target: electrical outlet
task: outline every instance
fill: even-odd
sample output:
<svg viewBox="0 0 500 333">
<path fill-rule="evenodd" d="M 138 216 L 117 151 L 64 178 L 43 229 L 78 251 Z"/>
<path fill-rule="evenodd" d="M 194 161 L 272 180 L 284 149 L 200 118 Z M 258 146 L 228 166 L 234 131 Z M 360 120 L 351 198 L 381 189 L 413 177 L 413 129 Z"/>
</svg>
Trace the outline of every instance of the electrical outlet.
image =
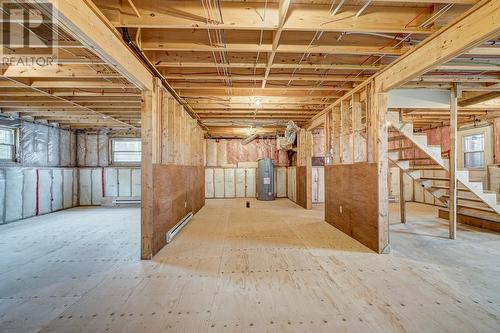
<svg viewBox="0 0 500 333">
<path fill-rule="evenodd" d="M 344 213 L 343 212 L 343 208 L 341 204 L 339 207 L 340 214 Z"/>
<path fill-rule="evenodd" d="M 185 208 L 187 208 L 187 201 L 185 201 Z"/>
</svg>

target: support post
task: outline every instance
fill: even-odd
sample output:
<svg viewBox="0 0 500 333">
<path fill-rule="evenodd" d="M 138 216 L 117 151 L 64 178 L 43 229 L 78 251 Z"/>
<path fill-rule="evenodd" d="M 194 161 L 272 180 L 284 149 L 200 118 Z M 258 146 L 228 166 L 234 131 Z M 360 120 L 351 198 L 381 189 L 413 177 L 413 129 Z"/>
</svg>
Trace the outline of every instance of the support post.
<svg viewBox="0 0 500 333">
<path fill-rule="evenodd" d="M 306 207 L 308 209 L 312 209 L 312 160 L 313 150 L 312 152 L 313 140 L 312 131 L 307 130 L 309 131 L 306 131 L 306 165 L 307 181 L 306 196 L 307 200 Z"/>
<path fill-rule="evenodd" d="M 324 142 L 325 156 L 329 154 L 331 146 L 331 120 L 332 112 L 330 111 L 325 114 L 324 129 L 324 136 L 323 134 Z"/>
<path fill-rule="evenodd" d="M 332 113 L 333 129 L 333 146 L 332 146 L 334 153 L 333 160 L 334 164 L 340 164 L 341 162 L 342 151 L 341 146 L 342 148 L 341 141 L 341 132 L 342 128 L 341 123 L 341 111 L 340 107 L 334 107 L 331 112 Z"/>
<path fill-rule="evenodd" d="M 405 192 L 404 175 L 404 171 L 400 168 L 398 168 L 399 172 L 399 192 L 400 196 L 399 200 L 400 204 L 400 215 L 401 223 L 406 223 L 406 211 Z M 404 157 L 404 152 L 401 148 L 404 148 L 404 141 L 400 140 L 399 143 L 399 147 L 401 150 L 399 152 L 399 156 L 400 158 Z M 400 111 L 400 119 L 402 119 L 403 114 L 401 110 Z"/>
<path fill-rule="evenodd" d="M 400 201 L 400 207 L 401 223 L 406 223 L 406 209 L 405 194 L 404 175 L 404 171 L 398 167 L 399 171 L 399 186 L 400 184 L 399 190 L 400 194 L 400 198 L 399 203 Z"/>
<path fill-rule="evenodd" d="M 389 234 L 389 210 L 388 199 L 389 195 L 388 178 L 388 130 L 386 121 L 387 107 L 387 95 L 377 90 L 372 86 L 370 104 L 370 115 L 368 127 L 370 140 L 369 151 L 370 162 L 377 163 L 378 177 L 378 253 L 386 253 L 390 252 Z"/>
<path fill-rule="evenodd" d="M 141 116 L 142 155 L 141 170 L 141 260 L 147 260 L 152 259 L 153 243 L 153 224 L 154 220 L 153 211 L 153 164 L 160 163 L 161 154 L 158 145 L 161 145 L 161 141 L 158 137 L 159 133 L 155 123 L 159 117 L 160 108 L 158 96 L 159 94 L 160 84 L 158 80 L 154 80 L 153 86 L 153 90 L 147 90 L 143 91 L 142 101 Z"/>
<path fill-rule="evenodd" d="M 356 93 L 357 94 L 353 94 L 352 101 L 352 125 L 353 137 L 352 160 L 353 163 L 361 161 L 362 157 L 362 143 L 361 139 L 362 121 L 362 108 L 360 100 L 360 95 Z"/>
<path fill-rule="evenodd" d="M 449 172 L 449 212 L 449 239 L 456 239 L 457 219 L 457 181 L 456 177 L 457 165 L 457 109 L 458 94 L 457 87 L 455 84 L 450 91 L 450 149 Z"/>
</svg>

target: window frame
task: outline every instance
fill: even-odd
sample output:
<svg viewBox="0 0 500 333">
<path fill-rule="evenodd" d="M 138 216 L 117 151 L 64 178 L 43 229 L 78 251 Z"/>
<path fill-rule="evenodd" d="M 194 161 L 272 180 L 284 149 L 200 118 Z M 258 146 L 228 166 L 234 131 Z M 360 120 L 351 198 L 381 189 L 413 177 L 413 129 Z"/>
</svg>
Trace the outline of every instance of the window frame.
<svg viewBox="0 0 500 333">
<path fill-rule="evenodd" d="M 10 159 L 4 159 L 0 158 L 0 164 L 17 164 L 18 162 L 19 140 L 19 130 L 18 128 L 1 125 L 0 126 L 0 130 L 8 130 L 12 132 L 13 138 L 13 142 L 12 144 L 8 144 L 0 143 L 1 146 L 11 146 L 12 148 L 12 155 Z"/>
<path fill-rule="evenodd" d="M 484 169 L 486 166 L 486 141 L 486 136 L 484 132 L 482 133 L 475 133 L 464 135 L 462 138 L 462 156 L 463 164 L 464 168 L 471 169 Z M 468 137 L 474 137 L 477 136 L 482 136 L 482 150 L 466 151 L 466 141 Z M 466 155 L 472 153 L 482 153 L 482 162 L 480 166 L 467 166 L 466 163 Z"/>
<path fill-rule="evenodd" d="M 110 138 L 109 142 L 110 162 L 111 165 L 121 165 L 119 166 L 131 165 L 135 166 L 140 165 L 142 161 L 136 162 L 131 161 L 117 162 L 115 161 L 115 157 L 114 142 L 121 141 L 137 141 L 141 142 L 141 160 L 142 158 L 142 142 L 141 138 L 133 137 L 116 137 L 114 138 Z"/>
</svg>

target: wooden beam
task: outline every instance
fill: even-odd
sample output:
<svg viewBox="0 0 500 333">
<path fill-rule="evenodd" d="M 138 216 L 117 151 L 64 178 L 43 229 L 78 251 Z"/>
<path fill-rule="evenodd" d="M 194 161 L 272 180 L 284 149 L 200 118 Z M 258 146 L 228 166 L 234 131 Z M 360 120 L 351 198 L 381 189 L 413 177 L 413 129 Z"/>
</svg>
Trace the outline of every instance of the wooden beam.
<svg viewBox="0 0 500 333">
<path fill-rule="evenodd" d="M 102 14 L 96 6 L 89 0 L 78 1 L 70 0 L 35 0 L 42 6 L 50 4 L 57 13 L 58 23 L 77 37 L 82 44 L 90 49 L 97 54 L 119 73 L 139 88 L 153 90 L 153 78 L 151 74 L 139 60 L 132 53 L 122 40 L 120 35 L 112 25 Z"/>
<path fill-rule="evenodd" d="M 278 29 L 274 33 L 272 45 L 272 50 L 270 55 L 269 55 L 264 76 L 261 84 L 261 88 L 265 88 L 267 80 L 273 64 L 277 49 L 278 48 L 281 36 L 286 19 L 287 14 L 290 4 L 291 0 L 280 0 L 278 10 Z"/>
<path fill-rule="evenodd" d="M 253 2 L 224 2 L 223 13 L 224 20 L 220 23 L 218 19 L 207 20 L 205 12 L 200 3 L 193 1 L 171 1 L 167 3 L 159 2 L 152 3 L 139 0 L 133 0 L 141 16 L 139 17 L 127 6 L 114 4 L 104 0 L 99 0 L 95 2 L 100 5 L 115 26 L 120 27 L 167 29 L 209 29 L 268 30 L 274 30 L 279 27 L 280 13 L 279 5 L 275 3 Z M 418 6 L 373 6 L 366 9 L 361 17 L 356 16 L 360 6 L 352 5 L 343 6 L 341 12 L 337 13 L 333 20 L 329 12 L 330 4 L 291 4 L 289 12 L 289 18 L 282 29 L 292 31 L 323 31 L 356 32 L 375 31 L 385 33 L 414 33 L 427 34 L 433 30 L 417 27 L 432 15 L 434 11 Z"/>
<path fill-rule="evenodd" d="M 375 76 L 375 84 L 378 90 L 388 91 L 398 87 L 415 78 L 441 65 L 480 44 L 492 38 L 495 38 L 500 32 L 500 2 L 495 0 L 482 0 L 468 11 L 448 25 L 440 30 L 406 53 L 384 69 Z"/>
<path fill-rule="evenodd" d="M 500 91 L 494 91 L 484 94 L 483 94 L 463 100 L 462 100 L 457 104 L 461 107 L 466 107 L 481 103 L 498 98 L 500 98 Z"/>
<path fill-rule="evenodd" d="M 71 78 L 122 78 L 121 74 L 118 73 L 101 66 L 101 70 L 97 70 L 87 65 L 58 65 L 40 66 L 36 65 L 32 66 L 14 66 L 10 65 L 4 72 L 2 76 L 16 78 L 49 78 L 53 79 L 60 78 L 64 79 Z"/>
</svg>

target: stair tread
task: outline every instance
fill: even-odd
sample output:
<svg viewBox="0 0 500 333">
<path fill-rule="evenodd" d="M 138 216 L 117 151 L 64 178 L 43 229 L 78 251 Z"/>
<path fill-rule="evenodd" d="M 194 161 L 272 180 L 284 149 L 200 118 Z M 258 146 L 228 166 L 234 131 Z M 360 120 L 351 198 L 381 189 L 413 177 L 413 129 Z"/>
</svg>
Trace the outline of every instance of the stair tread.
<svg viewBox="0 0 500 333">
<path fill-rule="evenodd" d="M 410 158 L 412 157 L 408 157 L 406 158 L 399 158 L 396 160 L 400 161 L 404 161 L 421 160 L 432 160 L 432 158 L 428 157 L 414 158 L 416 157 Z"/>
<path fill-rule="evenodd" d="M 461 203 L 457 203 L 457 206 L 460 207 L 474 209 L 485 211 L 495 212 L 495 210 L 489 207 L 483 207 L 474 205 L 470 205 Z"/>
<path fill-rule="evenodd" d="M 430 168 L 422 167 L 416 167 L 414 166 L 409 169 L 409 170 L 418 171 L 447 171 L 444 168 L 440 167 L 428 167 Z"/>
<path fill-rule="evenodd" d="M 433 185 L 428 188 L 447 189 L 449 190 L 449 186 L 443 185 Z M 471 191 L 467 188 L 457 188 L 458 191 L 462 191 L 469 192 Z"/>
<path fill-rule="evenodd" d="M 420 177 L 420 179 L 427 180 L 446 181 L 449 181 L 449 178 L 439 177 Z"/>
<path fill-rule="evenodd" d="M 407 139 L 407 137 L 402 135 L 398 136 L 389 137 L 388 140 L 389 142 L 403 140 L 403 139 Z"/>
<path fill-rule="evenodd" d="M 469 198 L 458 196 L 457 199 L 467 201 L 479 202 L 484 203 L 481 199 L 475 198 Z M 441 197 L 449 198 L 449 195 L 447 194 L 446 194 Z"/>
<path fill-rule="evenodd" d="M 407 147 L 403 147 L 390 149 L 387 151 L 391 152 L 395 152 L 407 150 L 414 149 L 415 149 L 417 148 L 413 146 L 409 146 Z"/>
</svg>

